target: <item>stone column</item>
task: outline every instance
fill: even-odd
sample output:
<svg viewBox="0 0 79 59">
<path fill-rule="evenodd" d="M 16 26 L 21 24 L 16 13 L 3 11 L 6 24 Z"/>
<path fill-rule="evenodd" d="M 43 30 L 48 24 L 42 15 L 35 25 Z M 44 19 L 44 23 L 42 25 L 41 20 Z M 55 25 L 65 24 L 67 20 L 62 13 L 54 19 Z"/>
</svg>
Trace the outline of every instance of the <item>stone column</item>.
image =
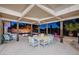
<svg viewBox="0 0 79 59">
<path fill-rule="evenodd" d="M 31 26 L 31 36 L 32 34 L 32 29 L 33 31 L 32 27 L 32 23 Z"/>
<path fill-rule="evenodd" d="M 4 36 L 3 38 L 4 32 L 4 23 L 1 19 L 0 22 L 0 44 L 3 44 L 4 42 Z"/>
<path fill-rule="evenodd" d="M 17 41 L 19 41 L 19 22 L 17 22 Z"/>
<path fill-rule="evenodd" d="M 63 40 L 63 21 L 61 21 L 60 24 L 60 41 L 62 44 Z"/>
<path fill-rule="evenodd" d="M 40 28 L 38 24 L 38 33 L 40 33 Z"/>
<path fill-rule="evenodd" d="M 79 30 L 77 34 L 78 40 L 78 45 L 79 43 Z"/>
<path fill-rule="evenodd" d="M 48 36 L 48 24 L 46 24 L 46 33 Z"/>
</svg>

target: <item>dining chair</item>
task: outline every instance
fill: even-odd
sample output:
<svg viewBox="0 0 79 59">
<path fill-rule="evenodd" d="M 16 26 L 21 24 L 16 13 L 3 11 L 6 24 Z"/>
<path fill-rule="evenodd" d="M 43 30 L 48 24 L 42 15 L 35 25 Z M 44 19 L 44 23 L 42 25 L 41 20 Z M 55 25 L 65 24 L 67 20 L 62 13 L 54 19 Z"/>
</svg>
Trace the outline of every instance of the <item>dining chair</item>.
<svg viewBox="0 0 79 59">
<path fill-rule="evenodd" d="M 34 47 L 38 46 L 38 41 L 35 39 L 31 37 L 27 37 L 29 38 L 29 44 Z"/>
<path fill-rule="evenodd" d="M 48 45 L 48 41 L 46 40 L 40 40 L 40 45 L 44 47 Z"/>
<path fill-rule="evenodd" d="M 48 44 L 52 44 L 54 39 L 55 38 L 51 35 L 49 36 L 48 37 Z"/>
<path fill-rule="evenodd" d="M 56 32 L 54 35 L 54 40 L 58 41 L 59 37 L 59 34 L 58 36 Z"/>
<path fill-rule="evenodd" d="M 4 34 L 3 36 L 5 41 L 10 41 L 10 36 L 8 34 Z"/>
</svg>

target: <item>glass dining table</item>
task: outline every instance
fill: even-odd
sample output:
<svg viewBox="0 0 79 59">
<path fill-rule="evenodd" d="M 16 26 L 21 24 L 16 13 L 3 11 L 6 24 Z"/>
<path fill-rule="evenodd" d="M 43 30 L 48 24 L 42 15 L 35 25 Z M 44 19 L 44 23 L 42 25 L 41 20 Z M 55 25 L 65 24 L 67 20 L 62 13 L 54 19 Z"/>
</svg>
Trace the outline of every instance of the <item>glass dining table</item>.
<svg viewBox="0 0 79 59">
<path fill-rule="evenodd" d="M 39 45 L 41 44 L 46 45 L 44 44 L 49 44 L 50 38 L 49 40 L 49 36 L 33 36 L 33 39 L 37 40 Z"/>
</svg>

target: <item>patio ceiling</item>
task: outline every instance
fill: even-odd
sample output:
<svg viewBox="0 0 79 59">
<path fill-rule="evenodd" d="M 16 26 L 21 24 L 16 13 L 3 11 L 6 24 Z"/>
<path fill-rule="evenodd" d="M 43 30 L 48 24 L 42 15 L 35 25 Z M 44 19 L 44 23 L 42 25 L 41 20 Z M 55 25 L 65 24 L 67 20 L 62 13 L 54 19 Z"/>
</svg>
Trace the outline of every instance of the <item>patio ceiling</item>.
<svg viewBox="0 0 79 59">
<path fill-rule="evenodd" d="M 48 17 L 52 16 L 51 17 L 53 16 L 47 12 L 36 6 L 34 6 L 30 11 L 30 12 L 25 15 L 25 17 L 34 18 L 39 19 L 36 21 L 38 21 L 43 18 Z"/>
<path fill-rule="evenodd" d="M 4 18 L 5 18 L 13 20 L 17 20 L 19 17 L 8 14 L 2 13 L 0 13 L 0 15 Z"/>
<path fill-rule="evenodd" d="M 0 6 L 11 10 L 15 10 L 14 11 L 22 13 L 25 9 L 26 8 L 30 5 L 29 4 L 25 5 L 27 4 L 0 4 Z"/>
<path fill-rule="evenodd" d="M 44 23 L 56 21 L 62 21 L 63 19 L 63 21 L 68 19 L 69 17 L 69 19 L 75 17 L 73 18 L 79 17 L 79 5 L 75 4 L 32 4 L 34 5 L 28 4 L 0 4 L 0 15 L 2 18 L 6 18 L 11 20 L 22 21 L 33 23 L 35 24 Z"/>
<path fill-rule="evenodd" d="M 44 6 L 54 10 L 55 12 L 60 11 L 71 6 L 73 6 L 73 4 L 43 4 Z"/>
</svg>

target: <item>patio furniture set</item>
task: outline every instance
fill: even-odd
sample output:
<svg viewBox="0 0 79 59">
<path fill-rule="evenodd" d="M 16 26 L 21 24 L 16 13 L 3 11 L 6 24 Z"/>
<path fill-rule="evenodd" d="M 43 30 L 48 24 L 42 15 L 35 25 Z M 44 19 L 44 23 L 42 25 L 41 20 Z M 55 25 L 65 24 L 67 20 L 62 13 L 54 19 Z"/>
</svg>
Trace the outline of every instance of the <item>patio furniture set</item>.
<svg viewBox="0 0 79 59">
<path fill-rule="evenodd" d="M 39 46 L 43 46 L 44 47 L 49 45 L 52 44 L 54 40 L 58 40 L 60 38 L 56 35 L 48 34 L 49 35 L 42 34 L 30 36 L 29 34 L 22 34 L 21 36 L 28 38 L 29 44 L 31 46 L 35 47 Z M 8 33 L 3 35 L 4 41 L 6 41 L 17 40 L 17 34 L 12 33 Z"/>
<path fill-rule="evenodd" d="M 9 41 L 18 39 L 17 38 L 17 34 L 7 33 L 5 34 L 3 34 L 4 41 Z"/>
<path fill-rule="evenodd" d="M 50 35 L 39 34 L 41 35 L 35 35 L 31 37 L 28 37 L 29 41 L 29 45 L 33 46 L 34 47 L 39 46 L 43 46 L 44 47 L 49 45 L 53 43 L 53 41 L 59 39 L 57 38 L 53 35 L 48 34 Z"/>
</svg>

